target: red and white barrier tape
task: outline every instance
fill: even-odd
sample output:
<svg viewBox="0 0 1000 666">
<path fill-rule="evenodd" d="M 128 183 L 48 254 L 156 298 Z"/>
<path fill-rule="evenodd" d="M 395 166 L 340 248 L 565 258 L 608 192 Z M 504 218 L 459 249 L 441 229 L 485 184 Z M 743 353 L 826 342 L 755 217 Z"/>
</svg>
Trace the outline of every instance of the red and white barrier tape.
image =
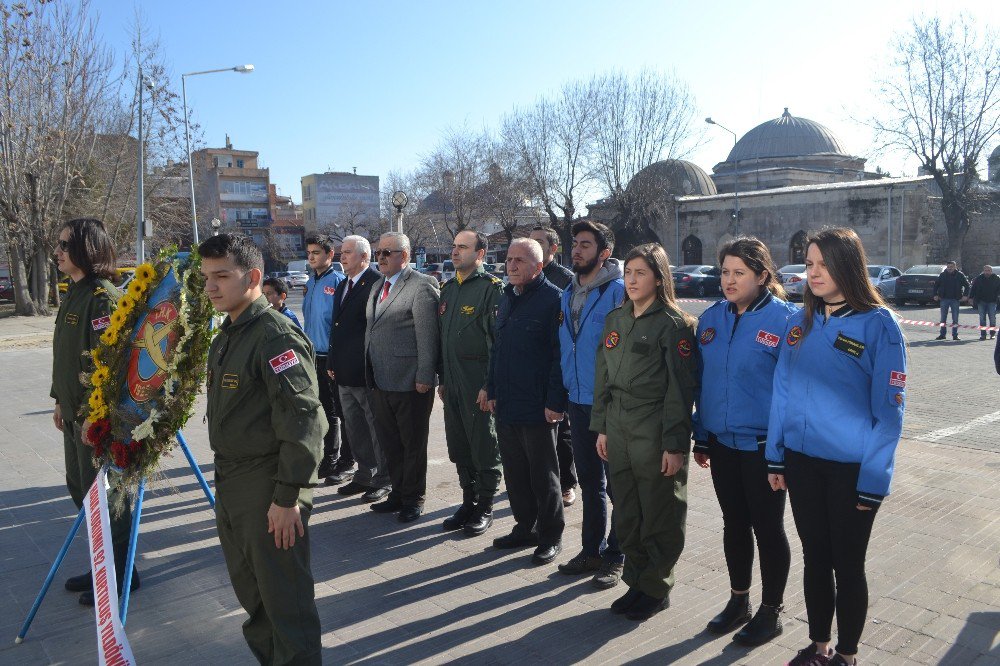
<svg viewBox="0 0 1000 666">
<path fill-rule="evenodd" d="M 969 330 L 988 331 L 993 332 L 1000 331 L 1000 327 L 994 326 L 963 325 L 961 324 L 955 325 L 929 321 L 902 319 L 897 319 L 898 323 L 904 324 L 933 327 L 956 328 Z"/>
</svg>

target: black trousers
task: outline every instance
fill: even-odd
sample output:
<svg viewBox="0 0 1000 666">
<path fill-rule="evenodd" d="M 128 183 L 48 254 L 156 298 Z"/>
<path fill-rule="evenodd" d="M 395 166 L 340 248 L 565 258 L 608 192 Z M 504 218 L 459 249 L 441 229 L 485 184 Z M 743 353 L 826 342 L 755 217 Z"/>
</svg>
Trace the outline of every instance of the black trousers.
<svg viewBox="0 0 1000 666">
<path fill-rule="evenodd" d="M 504 477 L 511 509 L 516 522 L 515 530 L 523 534 L 537 529 L 539 544 L 544 547 L 560 543 L 564 527 L 564 522 L 559 469 L 555 444 L 555 426 L 547 424 L 513 425 L 497 422 L 497 430 Z"/>
<path fill-rule="evenodd" d="M 785 477 L 796 527 L 803 547 L 804 569 L 804 593 L 808 618 L 810 639 L 816 642 L 830 641 L 833 616 L 836 612 L 838 628 L 837 651 L 843 654 L 856 654 L 866 619 L 868 604 L 868 591 L 865 569 L 865 558 L 876 510 L 861 511 L 856 508 L 858 500 L 856 487 L 860 464 L 841 463 L 785 451 Z"/>
<path fill-rule="evenodd" d="M 398 501 L 405 505 L 423 505 L 426 492 L 427 456 L 429 421 L 434 401 L 434 390 L 423 393 L 412 391 L 399 392 L 376 389 L 372 391 L 372 405 L 378 442 L 385 456 L 392 485 L 388 501 Z"/>
<path fill-rule="evenodd" d="M 355 464 L 343 422 L 343 413 L 337 385 L 327 374 L 327 361 L 325 355 L 316 355 L 316 366 L 317 380 L 319 384 L 319 399 L 330 426 L 324 438 L 323 458 L 331 458 L 337 462 L 338 467 L 349 468 Z"/>
<path fill-rule="evenodd" d="M 767 469 L 763 444 L 756 451 L 742 451 L 725 446 L 712 436 L 709 441 L 712 479 L 724 518 L 723 544 L 732 590 L 747 590 L 751 587 L 754 555 L 754 534 L 760 555 L 763 604 L 781 606 L 790 568 L 790 547 L 783 525 L 786 491 L 773 491 L 767 480 Z"/>
<path fill-rule="evenodd" d="M 556 434 L 556 448 L 559 470 L 561 489 L 568 490 L 577 486 L 578 482 L 574 461 L 574 454 L 570 424 L 568 416 L 558 423 Z"/>
</svg>

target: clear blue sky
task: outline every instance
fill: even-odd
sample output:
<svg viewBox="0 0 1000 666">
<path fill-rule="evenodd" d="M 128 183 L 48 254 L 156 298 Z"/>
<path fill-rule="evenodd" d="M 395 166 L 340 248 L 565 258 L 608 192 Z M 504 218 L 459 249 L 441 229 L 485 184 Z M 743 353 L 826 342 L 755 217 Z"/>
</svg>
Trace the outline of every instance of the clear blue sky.
<svg viewBox="0 0 1000 666">
<path fill-rule="evenodd" d="M 138 0 L 135 5 L 121 0 L 94 0 L 101 31 L 117 50 L 128 48 L 128 28 L 137 7 L 162 43 L 179 92 L 181 73 L 251 63 L 257 68 L 253 75 L 219 74 L 189 79 L 188 96 L 209 146 L 222 146 L 227 132 L 236 148 L 256 150 L 282 192 L 301 202 L 300 177 L 329 169 L 384 176 L 389 170 L 412 169 L 450 127 L 493 127 L 504 113 L 558 88 L 564 82 L 612 70 L 635 71 L 647 66 L 674 72 L 691 86 L 702 112 L 741 135 L 761 122 L 778 117 L 786 105 L 792 114 L 818 121 L 831 129 L 852 153 L 869 157 L 868 167 L 882 166 L 898 176 L 915 173 L 915 163 L 896 156 L 874 156 L 869 132 L 850 119 L 872 113 L 873 78 L 886 59 L 893 31 L 904 29 L 915 12 L 949 15 L 963 9 L 983 25 L 1000 26 L 1000 2 L 848 0 L 832 3 L 792 1 L 752 2 L 604 1 L 332 1 L 266 2 L 262 0 Z M 710 127 L 709 142 L 690 158 L 708 171 L 730 151 L 732 136 Z"/>
</svg>

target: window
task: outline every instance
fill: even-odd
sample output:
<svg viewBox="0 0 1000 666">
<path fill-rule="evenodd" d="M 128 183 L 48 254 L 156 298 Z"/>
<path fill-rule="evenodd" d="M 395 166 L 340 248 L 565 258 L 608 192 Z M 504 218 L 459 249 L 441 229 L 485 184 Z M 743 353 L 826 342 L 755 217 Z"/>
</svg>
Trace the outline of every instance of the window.
<svg viewBox="0 0 1000 666">
<path fill-rule="evenodd" d="M 218 167 L 219 165 L 219 161 L 217 156 L 215 156 L 214 158 L 213 156 L 213 161 L 214 167 Z"/>
<path fill-rule="evenodd" d="M 691 235 L 682 242 L 682 248 L 683 260 L 685 264 L 702 264 L 702 243 L 698 237 Z"/>
<path fill-rule="evenodd" d="M 806 232 L 800 229 L 791 239 L 789 247 L 789 262 L 795 264 L 800 264 L 805 261 L 807 241 L 808 239 Z"/>
<path fill-rule="evenodd" d="M 237 168 L 241 168 L 240 169 L 244 168 L 244 160 L 240 159 L 238 160 L 237 161 Z"/>
</svg>

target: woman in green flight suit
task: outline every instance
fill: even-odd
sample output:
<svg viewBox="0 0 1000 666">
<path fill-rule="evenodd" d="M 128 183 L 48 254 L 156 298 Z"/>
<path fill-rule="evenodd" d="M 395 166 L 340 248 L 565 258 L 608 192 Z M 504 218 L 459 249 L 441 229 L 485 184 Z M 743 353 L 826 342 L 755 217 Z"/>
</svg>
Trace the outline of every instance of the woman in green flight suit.
<svg viewBox="0 0 1000 666">
<path fill-rule="evenodd" d="M 693 396 L 696 379 L 695 320 L 676 306 L 668 256 L 659 244 L 647 244 L 634 248 L 625 259 L 625 299 L 622 305 L 608 314 L 605 322 L 603 347 L 598 352 L 591 429 L 598 433 L 597 453 L 609 463 L 615 507 L 615 526 L 625 557 L 623 580 L 630 590 L 611 605 L 611 611 L 642 622 L 669 605 L 669 593 L 674 581 L 673 570 L 683 548 L 685 536 L 687 461 L 690 445 Z"/>
</svg>

